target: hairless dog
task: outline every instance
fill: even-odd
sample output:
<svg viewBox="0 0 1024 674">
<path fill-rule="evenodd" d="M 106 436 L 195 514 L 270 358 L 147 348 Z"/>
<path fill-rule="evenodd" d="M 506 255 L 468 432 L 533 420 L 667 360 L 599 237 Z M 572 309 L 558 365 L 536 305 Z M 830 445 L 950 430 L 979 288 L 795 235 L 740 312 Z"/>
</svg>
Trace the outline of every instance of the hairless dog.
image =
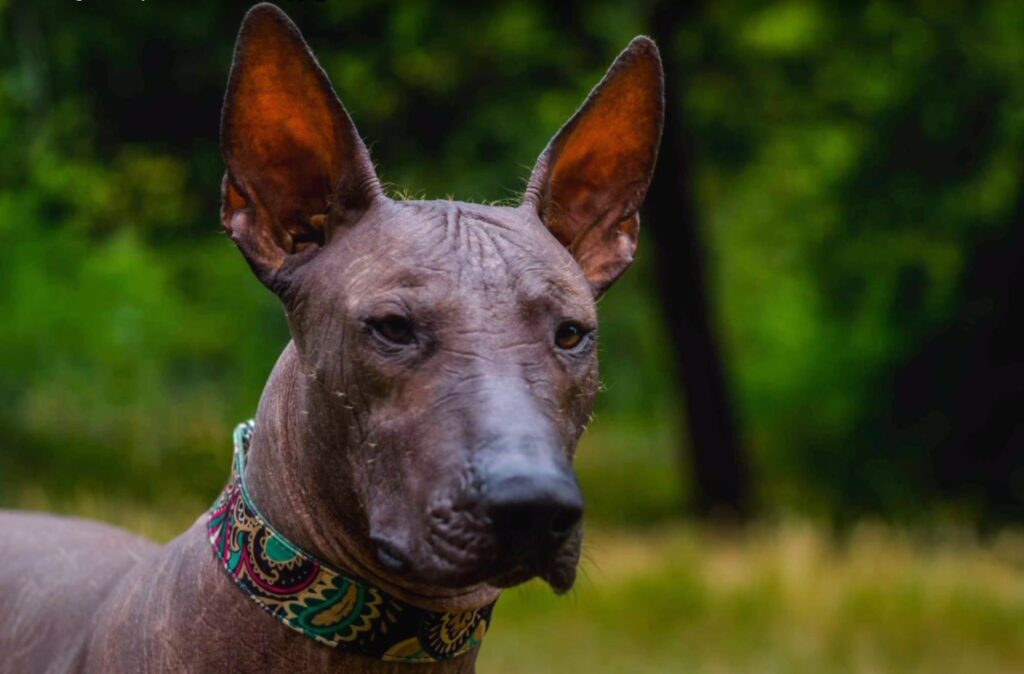
<svg viewBox="0 0 1024 674">
<path fill-rule="evenodd" d="M 238 427 L 228 484 L 209 512 L 165 547 L 99 523 L 37 514 L 0 512 L 0 672 L 471 672 L 500 590 L 539 576 L 560 594 L 572 587 L 581 550 L 583 498 L 571 464 L 598 388 L 596 301 L 630 265 L 637 247 L 638 211 L 652 177 L 663 119 L 663 75 L 657 48 L 647 37 L 634 38 L 583 104 L 541 154 L 522 200 L 514 206 L 392 199 L 383 192 L 365 144 L 297 29 L 278 7 L 262 3 L 249 11 L 240 29 L 222 115 L 223 225 L 257 277 L 283 302 L 292 338 L 270 375 L 253 422 Z"/>
</svg>

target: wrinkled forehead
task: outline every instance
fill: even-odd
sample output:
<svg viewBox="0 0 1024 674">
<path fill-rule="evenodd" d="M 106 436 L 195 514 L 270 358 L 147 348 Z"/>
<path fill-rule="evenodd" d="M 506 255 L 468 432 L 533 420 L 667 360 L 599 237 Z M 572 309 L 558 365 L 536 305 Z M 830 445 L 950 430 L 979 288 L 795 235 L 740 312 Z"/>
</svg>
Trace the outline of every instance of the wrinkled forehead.
<svg viewBox="0 0 1024 674">
<path fill-rule="evenodd" d="M 571 256 L 536 218 L 523 209 L 488 206 L 449 201 L 404 201 L 391 203 L 370 213 L 357 227 L 364 230 L 346 238 L 345 283 L 349 293 L 363 294 L 395 287 L 415 289 L 429 286 L 429 291 L 454 295 L 470 294 L 493 301 L 548 299 L 584 307 L 593 305 L 591 291 L 581 271 Z"/>
</svg>

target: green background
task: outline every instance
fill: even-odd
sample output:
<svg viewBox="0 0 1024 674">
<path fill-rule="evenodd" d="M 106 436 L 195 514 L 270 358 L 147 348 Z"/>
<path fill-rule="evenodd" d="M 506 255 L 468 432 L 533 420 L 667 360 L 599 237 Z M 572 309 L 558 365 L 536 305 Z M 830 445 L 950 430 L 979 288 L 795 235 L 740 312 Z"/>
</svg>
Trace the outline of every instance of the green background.
<svg viewBox="0 0 1024 674">
<path fill-rule="evenodd" d="M 573 597 L 557 601 L 533 586 L 504 601 L 485 671 L 563 671 L 573 662 L 596 671 L 965 671 L 1024 670 L 1024 555 L 1019 535 L 996 526 L 1006 515 L 980 496 L 944 493 L 928 475 L 930 439 L 944 431 L 941 418 L 910 439 L 888 433 L 887 412 L 898 395 L 892 373 L 963 314 L 971 256 L 983 242 L 999 242 L 1018 223 L 1024 138 L 1024 3 L 1010 1 L 901 3 L 749 2 L 726 0 L 701 7 L 662 48 L 683 72 L 679 99 L 697 162 L 694 182 L 717 325 L 753 471 L 760 520 L 739 531 L 682 523 L 688 501 L 685 423 L 645 239 L 636 265 L 601 303 L 604 393 L 578 459 L 594 533 L 585 568 L 612 567 L 605 578 L 594 570 Z M 0 1 L 0 505 L 86 513 L 166 539 L 204 508 L 227 475 L 230 428 L 253 413 L 264 381 L 288 337 L 282 309 L 250 272 L 219 226 L 219 107 L 243 3 Z M 391 193 L 505 202 L 520 194 L 536 156 L 631 37 L 651 30 L 652 2 L 487 3 L 298 0 L 282 4 L 306 35 L 364 136 Z M 1024 491 L 1024 470 L 1010 480 Z"/>
</svg>

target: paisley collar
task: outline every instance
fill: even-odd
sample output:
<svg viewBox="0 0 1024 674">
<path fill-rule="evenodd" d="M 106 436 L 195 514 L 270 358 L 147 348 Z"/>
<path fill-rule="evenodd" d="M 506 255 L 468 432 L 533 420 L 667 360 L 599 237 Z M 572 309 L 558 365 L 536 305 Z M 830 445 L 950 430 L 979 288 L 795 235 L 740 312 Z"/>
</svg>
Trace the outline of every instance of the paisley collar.
<svg viewBox="0 0 1024 674">
<path fill-rule="evenodd" d="M 386 661 L 410 663 L 426 663 L 446 660 L 466 654 L 481 642 L 490 621 L 493 604 L 474 610 L 453 613 L 437 612 L 415 606 L 322 561 L 291 542 L 269 524 L 252 502 L 243 480 L 246 457 L 255 425 L 252 420 L 239 425 L 234 432 L 234 458 L 230 480 L 209 511 L 207 529 L 210 542 L 225 571 L 254 602 L 287 626 L 325 645 Z"/>
</svg>

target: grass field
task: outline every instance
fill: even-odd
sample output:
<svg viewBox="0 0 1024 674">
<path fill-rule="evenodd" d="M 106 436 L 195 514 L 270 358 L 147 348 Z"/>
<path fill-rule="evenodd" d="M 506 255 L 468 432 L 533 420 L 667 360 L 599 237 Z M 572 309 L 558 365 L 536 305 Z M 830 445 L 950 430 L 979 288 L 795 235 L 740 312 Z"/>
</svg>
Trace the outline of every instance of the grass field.
<svg viewBox="0 0 1024 674">
<path fill-rule="evenodd" d="M 1008 534 L 985 546 L 947 534 L 942 541 L 911 541 L 905 534 L 882 528 L 860 527 L 843 543 L 833 542 L 809 526 L 794 524 L 751 532 L 735 538 L 722 538 L 679 527 L 640 534 L 593 532 L 585 579 L 569 598 L 559 599 L 535 585 L 512 592 L 499 603 L 493 638 L 485 644 L 480 671 L 507 674 L 526 672 L 748 673 L 1017 673 L 1024 672 L 1024 539 Z"/>
<path fill-rule="evenodd" d="M 493 632 L 485 642 L 479 669 L 484 674 L 604 673 L 781 673 L 1018 674 L 1024 671 L 1024 533 L 1005 533 L 984 542 L 958 531 L 914 532 L 863 524 L 839 539 L 803 522 L 750 527 L 745 533 L 721 535 L 680 524 L 637 532 L 601 527 L 589 532 L 581 581 L 567 597 L 555 597 L 545 586 L 534 583 L 507 593 L 499 603 Z M 80 497 L 57 508 L 111 521 L 163 540 L 185 528 L 203 508 L 203 504 L 179 503 L 161 510 L 127 507 L 96 497 Z M 40 493 L 24 492 L 18 502 L 24 507 L 55 509 Z"/>
</svg>

